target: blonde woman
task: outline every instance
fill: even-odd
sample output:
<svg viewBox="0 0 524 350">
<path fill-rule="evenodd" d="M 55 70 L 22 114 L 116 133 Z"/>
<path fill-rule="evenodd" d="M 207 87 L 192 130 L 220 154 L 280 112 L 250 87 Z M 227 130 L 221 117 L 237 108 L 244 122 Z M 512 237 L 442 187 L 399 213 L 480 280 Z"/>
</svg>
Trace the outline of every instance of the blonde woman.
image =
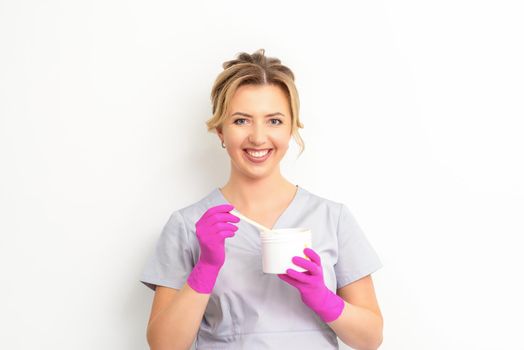
<svg viewBox="0 0 524 350">
<path fill-rule="evenodd" d="M 377 302 L 371 275 L 383 265 L 346 205 L 320 197 L 289 181 L 280 173 L 280 162 L 286 153 L 292 135 L 304 152 L 304 144 L 298 132 L 303 126 L 299 118 L 299 100 L 292 71 L 276 58 L 267 57 L 261 48 L 253 54 L 243 53 L 222 65 L 224 69 L 216 79 L 211 95 L 213 116 L 207 122 L 208 131 L 216 132 L 231 161 L 231 170 L 228 182 L 222 188 L 215 187 L 203 198 L 188 206 L 174 211 L 164 227 L 156 246 L 142 274 L 141 281 L 155 292 L 146 337 L 152 350 L 189 349 L 196 338 L 196 349 L 338 349 L 337 336 L 346 344 L 356 349 L 377 349 L 382 341 L 383 319 Z M 304 250 L 306 258 L 297 256 L 292 259 L 292 264 L 304 268 L 304 273 L 289 268 L 286 274 L 275 275 L 262 273 L 259 230 L 229 212 L 234 208 L 245 216 L 270 228 L 307 227 L 313 232 L 312 247 Z"/>
</svg>

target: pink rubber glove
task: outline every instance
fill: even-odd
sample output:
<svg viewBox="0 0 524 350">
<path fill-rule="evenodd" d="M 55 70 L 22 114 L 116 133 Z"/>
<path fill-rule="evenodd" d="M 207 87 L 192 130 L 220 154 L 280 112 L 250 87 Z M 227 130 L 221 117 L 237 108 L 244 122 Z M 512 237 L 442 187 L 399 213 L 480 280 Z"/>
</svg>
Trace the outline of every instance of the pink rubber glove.
<svg viewBox="0 0 524 350">
<path fill-rule="evenodd" d="M 226 222 L 240 222 L 239 218 L 228 212 L 235 207 L 229 204 L 222 204 L 208 209 L 196 223 L 196 234 L 200 248 L 200 253 L 199 260 L 188 277 L 187 284 L 196 291 L 203 294 L 211 294 L 219 272 L 225 261 L 225 239 L 234 236 L 238 227 Z"/>
<path fill-rule="evenodd" d="M 316 313 L 325 322 L 330 322 L 336 320 L 342 312 L 345 304 L 344 300 L 326 287 L 324 283 L 320 256 L 316 252 L 309 248 L 305 248 L 303 253 L 311 259 L 309 260 L 296 256 L 291 259 L 294 264 L 307 270 L 303 273 L 292 269 L 287 269 L 287 274 L 278 274 L 278 277 L 298 289 L 301 295 L 302 301 Z"/>
</svg>

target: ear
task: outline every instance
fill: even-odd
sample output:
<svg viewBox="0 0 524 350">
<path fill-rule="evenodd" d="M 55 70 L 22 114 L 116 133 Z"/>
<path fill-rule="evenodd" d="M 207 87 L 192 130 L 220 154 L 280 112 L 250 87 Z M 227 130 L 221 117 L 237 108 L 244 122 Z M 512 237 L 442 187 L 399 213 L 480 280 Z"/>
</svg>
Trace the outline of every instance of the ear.
<svg viewBox="0 0 524 350">
<path fill-rule="evenodd" d="M 216 132 L 219 137 L 220 142 L 222 143 L 224 140 L 223 134 L 222 132 L 222 128 L 223 127 L 219 126 L 215 128 Z"/>
</svg>

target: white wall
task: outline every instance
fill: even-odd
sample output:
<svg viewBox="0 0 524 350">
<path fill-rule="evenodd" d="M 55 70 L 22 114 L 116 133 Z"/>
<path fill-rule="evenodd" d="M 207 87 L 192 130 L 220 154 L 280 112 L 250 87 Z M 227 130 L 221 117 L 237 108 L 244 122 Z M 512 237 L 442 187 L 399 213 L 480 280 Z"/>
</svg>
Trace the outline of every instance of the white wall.
<svg viewBox="0 0 524 350">
<path fill-rule="evenodd" d="M 314 193 L 348 204 L 386 266 L 373 275 L 385 322 L 383 349 L 524 349 L 520 336 L 524 289 L 521 270 L 524 202 L 523 80 L 522 7 L 518 1 L 456 1 L 300 2 L 200 2 L 56 1 L 0 1 L 0 265 L 2 280 L 0 295 L 1 348 L 11 349 L 146 349 L 145 331 L 153 293 L 138 281 L 140 272 L 171 212 L 204 196 L 211 188 L 226 183 L 230 162 L 214 134 L 207 133 L 204 122 L 211 115 L 210 88 L 223 63 L 239 52 L 265 48 L 267 56 L 276 56 L 294 70 L 301 99 L 301 113 L 306 152 L 295 162 L 298 148 L 294 142 L 282 166 L 285 177 Z"/>
</svg>

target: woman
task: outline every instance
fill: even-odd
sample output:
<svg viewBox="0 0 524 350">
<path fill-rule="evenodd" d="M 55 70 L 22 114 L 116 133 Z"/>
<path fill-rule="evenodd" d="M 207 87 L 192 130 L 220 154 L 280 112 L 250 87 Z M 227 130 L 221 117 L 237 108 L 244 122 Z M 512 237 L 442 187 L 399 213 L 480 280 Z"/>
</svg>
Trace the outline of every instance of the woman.
<svg viewBox="0 0 524 350">
<path fill-rule="evenodd" d="M 155 292 L 147 333 L 150 349 L 189 349 L 195 338 L 197 349 L 338 349 L 337 336 L 346 344 L 356 349 L 377 349 L 382 341 L 382 317 L 375 295 L 371 273 L 383 266 L 346 205 L 317 196 L 285 179 L 280 172 L 280 162 L 286 153 L 292 134 L 303 150 L 304 146 L 297 129 L 303 127 L 299 119 L 299 101 L 292 71 L 275 58 L 267 58 L 261 49 L 251 55 L 242 52 L 236 59 L 223 63 L 224 71 L 218 76 L 212 89 L 213 117 L 207 121 L 208 132 L 215 130 L 231 159 L 231 172 L 229 180 L 222 188 L 215 188 L 198 202 L 173 212 L 163 230 L 155 250 L 143 272 L 141 281 Z M 230 213 L 233 208 L 244 215 L 270 228 L 307 227 L 313 232 L 312 249 L 306 248 L 303 253 L 310 259 L 294 257 L 292 263 L 307 270 L 301 273 L 290 268 L 286 274 L 276 275 L 262 273 L 259 230 Z"/>
</svg>

